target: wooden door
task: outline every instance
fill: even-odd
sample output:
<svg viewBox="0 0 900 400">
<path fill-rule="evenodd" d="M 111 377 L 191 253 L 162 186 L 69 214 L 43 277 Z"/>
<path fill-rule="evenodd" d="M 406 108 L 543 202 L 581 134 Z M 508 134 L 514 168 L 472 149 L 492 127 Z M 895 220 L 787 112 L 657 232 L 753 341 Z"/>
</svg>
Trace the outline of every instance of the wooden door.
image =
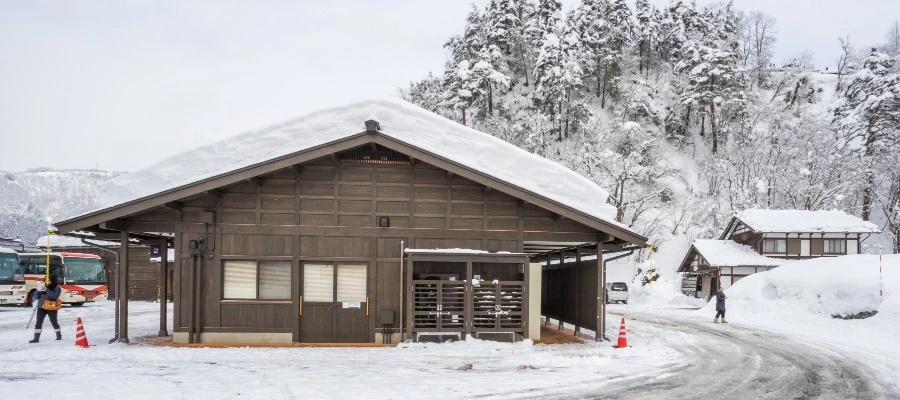
<svg viewBox="0 0 900 400">
<path fill-rule="evenodd" d="M 367 289 L 368 265 L 358 264 L 339 265 L 319 263 L 310 263 L 303 266 L 303 282 L 300 295 L 303 310 L 300 319 L 299 341 L 304 342 L 368 342 L 367 311 Z"/>
</svg>

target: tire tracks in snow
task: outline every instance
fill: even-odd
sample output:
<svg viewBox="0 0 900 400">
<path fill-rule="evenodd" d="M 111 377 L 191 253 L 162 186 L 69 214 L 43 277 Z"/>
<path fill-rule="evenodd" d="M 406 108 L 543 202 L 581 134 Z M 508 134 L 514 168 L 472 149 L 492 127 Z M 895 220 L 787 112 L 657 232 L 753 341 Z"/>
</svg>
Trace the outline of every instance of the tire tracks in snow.
<svg viewBox="0 0 900 400">
<path fill-rule="evenodd" d="M 735 399 L 883 399 L 900 398 L 885 382 L 879 382 L 875 374 L 861 362 L 838 351 L 784 335 L 762 331 L 736 324 L 716 325 L 709 321 L 699 322 L 693 319 L 671 315 L 662 315 L 644 310 L 638 311 L 622 310 L 621 315 L 628 319 L 631 326 L 641 330 L 660 332 L 659 339 L 669 346 L 683 352 L 685 362 L 668 370 L 654 378 L 625 379 L 572 397 L 579 398 L 603 397 L 609 399 L 672 399 L 726 398 Z M 687 333 L 698 339 L 690 343 L 681 341 L 675 333 Z"/>
</svg>

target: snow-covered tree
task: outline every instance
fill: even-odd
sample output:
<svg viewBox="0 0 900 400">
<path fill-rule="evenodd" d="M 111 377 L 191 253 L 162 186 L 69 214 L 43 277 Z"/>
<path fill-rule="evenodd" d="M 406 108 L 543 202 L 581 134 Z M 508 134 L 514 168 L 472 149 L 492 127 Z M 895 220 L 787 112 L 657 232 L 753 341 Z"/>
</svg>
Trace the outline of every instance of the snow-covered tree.
<svg viewBox="0 0 900 400">
<path fill-rule="evenodd" d="M 866 165 L 866 174 L 862 194 L 862 218 L 868 221 L 870 217 L 875 179 L 874 170 L 876 159 L 882 149 L 900 144 L 897 137 L 900 125 L 900 74 L 892 72 L 895 60 L 887 55 L 873 49 L 861 68 L 849 78 L 844 96 L 834 109 L 834 123 L 844 134 L 849 146 L 862 149 Z"/>
<path fill-rule="evenodd" d="M 742 64 L 745 69 L 751 69 L 756 78 L 757 86 L 762 87 L 764 83 L 765 70 L 768 66 L 774 53 L 774 45 L 777 40 L 776 19 L 758 10 L 741 15 L 739 41 Z"/>
<path fill-rule="evenodd" d="M 706 45 L 692 39 L 687 44 L 685 52 L 685 59 L 677 64 L 677 69 L 686 74 L 688 81 L 681 96 L 682 104 L 689 105 L 701 110 L 709 116 L 712 147 L 713 154 L 717 153 L 720 133 L 720 126 L 716 123 L 728 112 L 742 112 L 746 101 L 744 91 L 746 84 L 746 77 L 744 72 L 737 64 L 738 59 L 735 53 Z"/>
<path fill-rule="evenodd" d="M 468 60 L 462 60 L 448 72 L 445 81 L 444 104 L 449 108 L 455 110 L 459 110 L 462 124 L 467 125 L 467 117 L 466 112 L 472 106 L 473 91 L 477 90 L 478 83 L 474 79 Z"/>
<path fill-rule="evenodd" d="M 648 0 L 637 0 L 635 4 L 635 18 L 637 22 L 635 26 L 635 40 L 638 53 L 638 63 L 639 73 L 644 73 L 645 70 L 649 69 L 652 47 L 658 40 L 658 21 L 654 17 L 656 14 L 656 9 L 651 6 Z"/>
</svg>

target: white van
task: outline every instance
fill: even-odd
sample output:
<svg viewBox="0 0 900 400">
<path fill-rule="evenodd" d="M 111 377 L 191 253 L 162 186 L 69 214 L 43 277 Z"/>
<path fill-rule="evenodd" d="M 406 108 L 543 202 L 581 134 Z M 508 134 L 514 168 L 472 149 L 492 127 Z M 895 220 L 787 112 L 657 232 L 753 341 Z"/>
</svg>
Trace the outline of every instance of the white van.
<svg viewBox="0 0 900 400">
<path fill-rule="evenodd" d="M 623 282 L 613 282 L 607 284 L 607 303 L 615 303 L 619 302 L 627 304 L 629 295 L 627 283 Z"/>
</svg>

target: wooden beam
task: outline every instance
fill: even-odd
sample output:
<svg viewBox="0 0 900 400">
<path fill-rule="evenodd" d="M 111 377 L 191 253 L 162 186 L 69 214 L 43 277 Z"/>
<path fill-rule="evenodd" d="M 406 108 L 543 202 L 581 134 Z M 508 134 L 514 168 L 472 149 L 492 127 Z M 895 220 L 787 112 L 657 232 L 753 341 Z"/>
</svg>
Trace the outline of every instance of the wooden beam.
<svg viewBox="0 0 900 400">
<path fill-rule="evenodd" d="M 223 192 L 217 189 L 213 189 L 206 191 L 206 193 L 218 199 L 222 199 L 223 197 Z"/>
<path fill-rule="evenodd" d="M 263 183 L 262 178 L 256 177 L 252 177 L 248 179 L 248 180 L 256 186 L 259 187 L 261 187 Z"/>
<path fill-rule="evenodd" d="M 298 177 L 302 175 L 302 165 L 298 165 L 293 165 L 291 168 L 296 174 Z"/>
<path fill-rule="evenodd" d="M 335 164 L 335 165 L 339 165 L 339 159 L 336 153 L 331 153 L 329 155 L 331 159 Z"/>
<path fill-rule="evenodd" d="M 121 220 L 112 220 L 103 222 L 98 225 L 102 229 L 117 231 L 128 231 L 128 222 Z"/>
<path fill-rule="evenodd" d="M 178 202 L 170 202 L 163 204 L 163 207 L 177 211 L 181 211 L 182 209 L 182 204 Z"/>
<path fill-rule="evenodd" d="M 411 166 L 415 166 L 416 160 L 417 159 L 413 157 L 409 157 L 409 165 Z"/>
<path fill-rule="evenodd" d="M 371 149 L 373 152 L 373 157 L 376 152 L 377 154 L 377 147 L 376 143 L 372 142 L 368 143 L 370 144 Z"/>
</svg>

